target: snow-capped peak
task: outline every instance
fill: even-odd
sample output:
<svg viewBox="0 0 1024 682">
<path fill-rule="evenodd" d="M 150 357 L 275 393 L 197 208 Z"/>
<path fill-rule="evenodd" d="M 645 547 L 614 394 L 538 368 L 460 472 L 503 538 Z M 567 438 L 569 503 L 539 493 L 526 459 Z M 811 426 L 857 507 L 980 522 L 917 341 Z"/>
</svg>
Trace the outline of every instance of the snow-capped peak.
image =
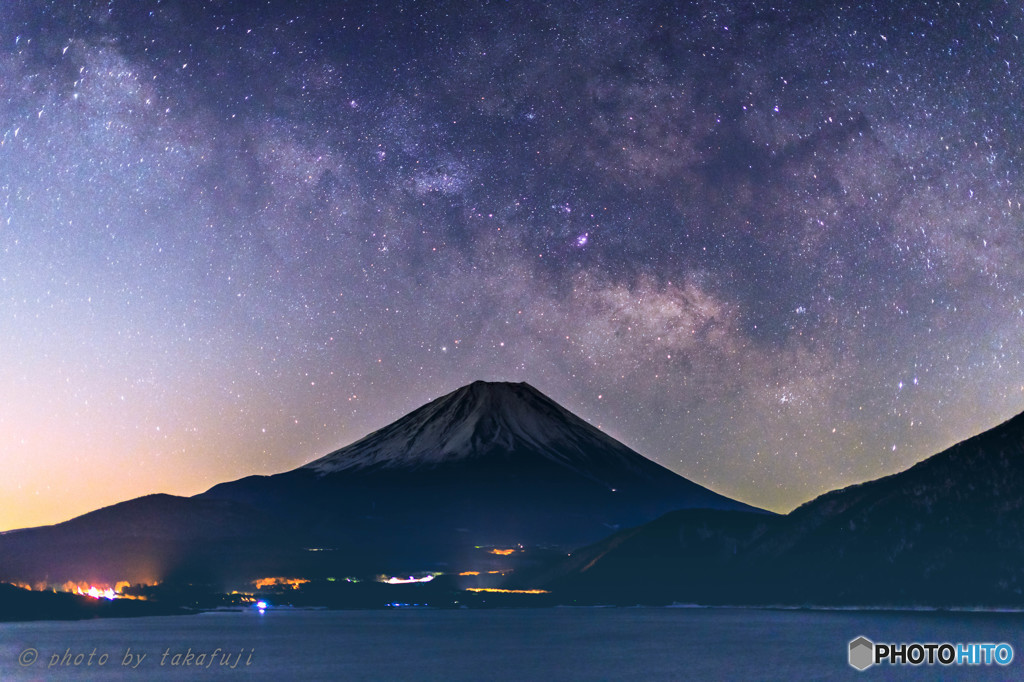
<svg viewBox="0 0 1024 682">
<path fill-rule="evenodd" d="M 429 403 L 391 424 L 346 447 L 304 466 L 324 474 L 369 467 L 404 468 L 427 467 L 488 454 L 508 452 L 525 448 L 572 467 L 573 461 L 601 451 L 604 460 L 614 452 L 614 459 L 639 457 L 623 445 L 577 417 L 526 383 L 513 383 L 477 381 Z"/>
</svg>

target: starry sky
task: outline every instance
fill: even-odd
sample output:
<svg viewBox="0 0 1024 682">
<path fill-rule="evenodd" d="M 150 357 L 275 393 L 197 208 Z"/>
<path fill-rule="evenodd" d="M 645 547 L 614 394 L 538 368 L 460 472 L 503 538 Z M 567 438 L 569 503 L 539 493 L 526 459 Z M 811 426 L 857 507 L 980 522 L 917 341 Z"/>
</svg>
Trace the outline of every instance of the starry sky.
<svg viewBox="0 0 1024 682">
<path fill-rule="evenodd" d="M 476 379 L 526 381 L 637 451 L 692 480 L 754 505 L 783 512 L 829 489 L 895 472 L 1024 410 L 1024 11 L 1019 3 L 989 2 L 487 2 L 381 3 L 181 0 L 16 0 L 4 3 L 0 34 L 0 502 L 0 530 L 54 522 L 152 491 L 192 495 L 222 481 L 292 469 L 379 428 L 425 402 Z"/>
</svg>

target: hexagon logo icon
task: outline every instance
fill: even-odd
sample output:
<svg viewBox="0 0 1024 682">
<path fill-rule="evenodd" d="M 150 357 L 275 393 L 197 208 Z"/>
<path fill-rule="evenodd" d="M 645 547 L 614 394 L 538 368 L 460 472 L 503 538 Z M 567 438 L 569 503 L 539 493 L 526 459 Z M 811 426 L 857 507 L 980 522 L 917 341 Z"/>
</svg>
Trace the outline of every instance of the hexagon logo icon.
<svg viewBox="0 0 1024 682">
<path fill-rule="evenodd" d="M 861 672 L 874 664 L 874 643 L 862 636 L 859 637 L 849 642 L 849 664 Z"/>
</svg>

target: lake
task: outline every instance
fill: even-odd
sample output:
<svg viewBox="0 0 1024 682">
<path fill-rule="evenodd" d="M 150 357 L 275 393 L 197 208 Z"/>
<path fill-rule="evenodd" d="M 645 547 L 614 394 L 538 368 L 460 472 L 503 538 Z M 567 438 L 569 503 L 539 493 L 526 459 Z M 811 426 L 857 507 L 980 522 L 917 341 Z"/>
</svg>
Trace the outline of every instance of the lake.
<svg viewBox="0 0 1024 682">
<path fill-rule="evenodd" d="M 206 613 L 194 616 L 0 624 L 0 679 L 160 679 L 215 678 L 385 680 L 654 680 L 705 679 L 816 680 L 825 678 L 874 679 L 1024 679 L 1024 613 L 878 612 L 700 608 L 579 608 L 472 610 L 313 611 L 270 608 L 263 615 L 254 611 Z M 1016 654 L 1010 666 L 876 666 L 860 673 L 847 664 L 848 642 L 861 635 L 875 642 L 1009 643 Z"/>
</svg>

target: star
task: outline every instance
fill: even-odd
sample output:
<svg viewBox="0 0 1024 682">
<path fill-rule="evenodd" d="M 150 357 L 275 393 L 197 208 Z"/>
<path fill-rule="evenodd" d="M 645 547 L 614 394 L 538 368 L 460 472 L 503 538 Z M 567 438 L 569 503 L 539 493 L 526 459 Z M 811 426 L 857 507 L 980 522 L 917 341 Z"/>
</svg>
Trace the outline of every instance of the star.
<svg viewBox="0 0 1024 682">
<path fill-rule="evenodd" d="M 1017 17 L 997 7 L 911 2 L 881 4 L 872 11 L 836 12 L 819 3 L 787 2 L 756 12 L 735 4 L 661 10 L 618 2 L 542 7 L 527 22 L 507 8 L 475 3 L 386 10 L 364 2 L 303 8 L 273 0 L 252 11 L 230 5 L 195 6 L 187 21 L 168 9 L 27 0 L 10 10 L 0 41 L 0 245 L 0 450 L 24 467 L 0 484 L 0 529 L 46 524 L 154 490 L 191 495 L 216 482 L 299 467 L 476 378 L 526 381 L 654 460 L 725 495 L 783 512 L 822 492 L 899 470 L 1023 410 L 1024 244 L 1020 238 L 1024 130 L 1015 65 L 1024 63 Z M 114 487 L 98 472 L 132 471 Z"/>
</svg>

